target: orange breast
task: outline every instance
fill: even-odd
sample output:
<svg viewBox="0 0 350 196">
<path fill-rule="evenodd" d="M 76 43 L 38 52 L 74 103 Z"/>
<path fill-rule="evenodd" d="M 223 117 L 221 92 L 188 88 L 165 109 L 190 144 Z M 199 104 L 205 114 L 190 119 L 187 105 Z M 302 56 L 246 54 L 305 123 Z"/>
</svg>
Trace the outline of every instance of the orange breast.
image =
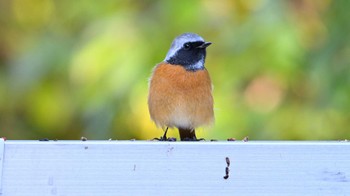
<svg viewBox="0 0 350 196">
<path fill-rule="evenodd" d="M 166 127 L 195 128 L 199 126 L 211 124 L 214 120 L 212 86 L 210 78 L 207 70 L 190 71 L 186 71 L 182 66 L 172 65 L 165 63 L 160 63 L 155 68 L 151 77 L 150 82 L 148 102 L 150 115 L 152 119 L 156 124 L 157 126 Z"/>
</svg>

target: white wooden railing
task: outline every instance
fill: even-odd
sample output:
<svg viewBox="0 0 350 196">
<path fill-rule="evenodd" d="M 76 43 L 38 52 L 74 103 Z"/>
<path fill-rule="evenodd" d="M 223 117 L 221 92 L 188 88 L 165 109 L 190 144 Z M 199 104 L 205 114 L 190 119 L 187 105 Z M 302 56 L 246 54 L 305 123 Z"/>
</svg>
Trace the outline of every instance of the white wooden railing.
<svg viewBox="0 0 350 196">
<path fill-rule="evenodd" d="M 350 195 L 350 142 L 341 141 L 327 142 L 304 142 L 282 141 L 266 142 L 260 141 L 238 142 L 168 142 L 146 141 L 8 141 L 0 140 L 1 195 L 8 196 L 81 196 L 126 195 L 267 195 Z"/>
</svg>

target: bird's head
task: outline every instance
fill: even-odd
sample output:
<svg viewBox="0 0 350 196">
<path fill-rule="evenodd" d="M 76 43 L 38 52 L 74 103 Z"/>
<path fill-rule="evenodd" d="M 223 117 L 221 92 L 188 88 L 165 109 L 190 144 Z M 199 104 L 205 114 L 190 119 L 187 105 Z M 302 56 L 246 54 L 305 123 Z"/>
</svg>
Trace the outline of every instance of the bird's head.
<svg viewBox="0 0 350 196">
<path fill-rule="evenodd" d="M 165 62 L 175 65 L 183 66 L 186 70 L 191 71 L 203 70 L 205 61 L 206 53 L 206 49 L 212 42 L 207 42 L 200 36 L 196 34 L 192 33 L 184 33 L 174 39 L 165 59 Z"/>
</svg>

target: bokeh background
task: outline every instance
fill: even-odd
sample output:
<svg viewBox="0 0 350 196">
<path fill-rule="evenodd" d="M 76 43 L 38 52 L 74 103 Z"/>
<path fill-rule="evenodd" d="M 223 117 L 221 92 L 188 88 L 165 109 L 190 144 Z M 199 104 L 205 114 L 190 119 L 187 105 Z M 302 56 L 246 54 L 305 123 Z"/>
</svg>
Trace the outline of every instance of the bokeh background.
<svg viewBox="0 0 350 196">
<path fill-rule="evenodd" d="M 214 90 L 216 122 L 214 126 L 200 128 L 197 135 L 204 138 L 224 140 L 231 137 L 241 139 L 245 136 L 255 140 L 333 140 L 349 138 L 350 116 L 350 26 L 349 13 L 350 1 L 346 0 L 204 0 L 142 0 L 103 0 L 99 1 L 87 0 L 74 1 L 68 0 L 0 0 L 0 136 L 5 136 L 9 139 L 78 139 L 82 136 L 92 139 L 150 139 L 162 135 L 162 129 L 157 129 L 150 119 L 147 107 L 148 78 L 154 65 L 163 60 L 174 37 L 184 32 L 195 32 L 214 44 L 208 48 L 206 66 L 211 74 Z M 169 136 L 178 137 L 177 131 L 170 131 Z"/>
</svg>

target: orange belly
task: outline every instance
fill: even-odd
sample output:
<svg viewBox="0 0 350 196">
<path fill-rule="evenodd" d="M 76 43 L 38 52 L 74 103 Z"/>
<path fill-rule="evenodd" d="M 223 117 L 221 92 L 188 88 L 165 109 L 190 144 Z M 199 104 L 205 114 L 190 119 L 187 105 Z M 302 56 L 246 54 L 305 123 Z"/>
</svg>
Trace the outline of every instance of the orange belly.
<svg viewBox="0 0 350 196">
<path fill-rule="evenodd" d="M 212 124 L 214 120 L 212 86 L 210 78 L 207 70 L 187 71 L 181 66 L 175 65 L 170 65 L 166 63 L 160 63 L 155 68 L 151 77 L 150 82 L 148 102 L 149 110 L 151 118 L 156 124 L 157 126 L 164 127 L 176 127 L 193 129 L 199 126 Z"/>
</svg>

